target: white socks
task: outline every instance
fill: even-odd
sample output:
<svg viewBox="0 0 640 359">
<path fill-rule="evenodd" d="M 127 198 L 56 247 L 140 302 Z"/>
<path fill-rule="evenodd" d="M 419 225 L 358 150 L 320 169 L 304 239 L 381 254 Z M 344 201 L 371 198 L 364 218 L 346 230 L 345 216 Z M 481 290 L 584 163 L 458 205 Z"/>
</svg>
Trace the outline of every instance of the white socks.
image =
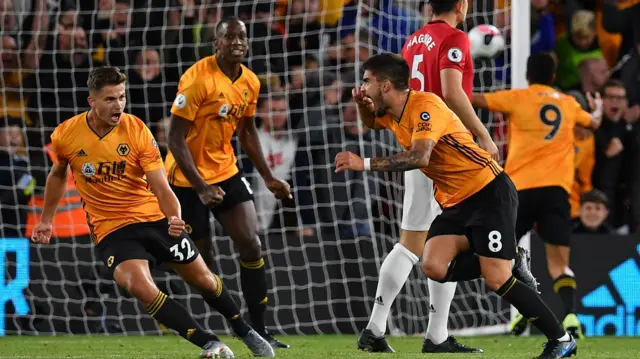
<svg viewBox="0 0 640 359">
<path fill-rule="evenodd" d="M 440 344 L 448 338 L 448 319 L 450 310 L 450 306 L 456 290 L 457 284 L 456 282 L 451 282 L 441 283 L 428 279 L 428 283 L 430 307 L 428 326 L 425 338 L 430 340 L 435 344 Z"/>
<path fill-rule="evenodd" d="M 379 278 L 373 310 L 367 328 L 377 337 L 383 336 L 386 331 L 387 321 L 391 306 L 399 292 L 404 285 L 412 269 L 419 260 L 418 257 L 399 243 L 397 243 L 385 259 L 380 269 Z"/>
</svg>

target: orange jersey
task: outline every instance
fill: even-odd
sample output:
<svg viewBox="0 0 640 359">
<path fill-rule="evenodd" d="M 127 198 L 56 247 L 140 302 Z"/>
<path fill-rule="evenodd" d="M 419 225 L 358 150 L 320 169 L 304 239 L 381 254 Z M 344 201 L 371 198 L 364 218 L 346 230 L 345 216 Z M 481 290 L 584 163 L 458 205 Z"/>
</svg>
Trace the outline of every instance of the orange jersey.
<svg viewBox="0 0 640 359">
<path fill-rule="evenodd" d="M 231 142 L 232 137 L 236 129 L 238 121 L 245 117 L 254 117 L 260 88 L 259 78 L 242 64 L 240 77 L 233 82 L 219 69 L 215 55 L 198 61 L 182 75 L 179 85 L 178 94 L 171 109 L 172 113 L 193 122 L 186 139 L 190 151 L 199 174 L 207 184 L 211 184 L 223 181 L 238 173 L 237 162 Z M 191 187 L 191 183 L 186 178 L 178 166 L 172 153 L 168 152 L 165 165 L 170 184 L 182 187 Z"/>
<path fill-rule="evenodd" d="M 145 179 L 145 172 L 164 168 L 161 156 L 151 132 L 143 122 L 135 116 L 125 113 L 121 114 L 121 122 L 102 138 L 98 137 L 89 126 L 86 112 L 68 119 L 58 126 L 51 136 L 53 147 L 60 163 L 69 162 L 78 191 L 81 197 L 93 240 L 98 243 L 108 234 L 129 224 L 156 221 L 165 217 L 161 211 L 157 199 L 150 189 Z"/>
<path fill-rule="evenodd" d="M 579 216 L 580 198 L 584 193 L 593 190 L 592 178 L 592 174 L 595 163 L 595 141 L 594 136 L 590 136 L 583 140 L 575 139 L 575 177 L 573 186 L 570 194 L 571 214 L 572 219 Z"/>
<path fill-rule="evenodd" d="M 436 142 L 431 154 L 428 167 L 421 169 L 423 173 L 433 180 L 435 188 L 435 197 L 442 207 L 451 207 L 463 201 L 480 190 L 502 172 L 502 168 L 493 160 L 489 154 L 478 146 L 460 120 L 437 95 L 431 93 L 411 91 L 400 119 L 395 121 L 389 114 L 375 120 L 377 124 L 394 132 L 399 143 L 407 150 L 411 149 L 412 141 L 419 139 L 430 139 Z"/>
<path fill-rule="evenodd" d="M 570 193 L 574 176 L 574 129 L 576 124 L 586 127 L 590 125 L 591 115 L 582 109 L 578 102 L 572 97 L 561 93 L 550 87 L 541 85 L 533 85 L 528 88 L 500 91 L 488 94 L 484 94 L 489 110 L 504 113 L 508 119 L 509 148 L 505 166 L 505 170 L 519 190 L 543 187 L 560 186 Z"/>
</svg>

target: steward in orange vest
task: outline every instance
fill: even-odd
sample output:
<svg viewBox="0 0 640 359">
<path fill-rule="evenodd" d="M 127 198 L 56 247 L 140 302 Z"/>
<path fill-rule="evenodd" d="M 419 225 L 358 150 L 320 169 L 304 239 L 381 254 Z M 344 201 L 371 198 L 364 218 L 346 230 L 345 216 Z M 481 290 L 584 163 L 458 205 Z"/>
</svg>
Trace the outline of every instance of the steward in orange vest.
<svg viewBox="0 0 640 359">
<path fill-rule="evenodd" d="M 82 203 L 81 198 L 76 188 L 74 179 L 71 171 L 68 171 L 68 175 L 65 195 L 60 202 L 52 223 L 53 237 L 72 238 L 70 237 L 89 235 L 90 231 L 87 223 L 86 214 L 82 207 Z M 44 193 L 34 193 L 29 202 L 29 209 L 27 216 L 26 236 L 30 239 L 34 227 L 39 223 L 41 214 L 44 208 Z M 45 150 L 48 155 L 51 162 L 56 163 L 57 159 L 53 150 L 51 143 L 45 145 Z"/>
</svg>

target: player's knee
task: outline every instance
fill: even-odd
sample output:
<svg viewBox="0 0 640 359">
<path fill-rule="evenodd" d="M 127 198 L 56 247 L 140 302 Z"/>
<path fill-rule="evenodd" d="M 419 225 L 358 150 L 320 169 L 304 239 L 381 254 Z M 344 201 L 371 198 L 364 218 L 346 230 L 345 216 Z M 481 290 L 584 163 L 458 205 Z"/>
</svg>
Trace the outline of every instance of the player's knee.
<svg viewBox="0 0 640 359">
<path fill-rule="evenodd" d="M 422 271 L 428 278 L 438 282 L 444 282 L 446 278 L 447 274 L 448 266 L 434 261 L 430 261 L 422 260 Z"/>
<path fill-rule="evenodd" d="M 218 281 L 213 273 L 210 272 L 206 275 L 198 276 L 192 280 L 190 284 L 197 288 L 200 291 L 204 293 L 215 293 L 218 289 Z"/>
<path fill-rule="evenodd" d="M 497 291 L 499 289 L 511 278 L 512 274 L 511 272 L 490 271 L 485 274 L 483 272 L 483 278 L 484 276 L 486 286 L 493 291 Z"/>
<path fill-rule="evenodd" d="M 134 281 L 129 283 L 125 283 L 123 286 L 129 293 L 140 301 L 140 303 L 146 307 L 150 305 L 156 298 L 158 294 L 159 290 L 154 283 L 144 279 L 140 279 L 142 280 Z"/>
<path fill-rule="evenodd" d="M 238 250 L 240 255 L 241 259 L 245 261 L 253 261 L 257 260 L 261 258 L 261 249 L 262 245 L 260 240 L 256 233 L 251 237 L 247 236 L 236 241 Z"/>
</svg>

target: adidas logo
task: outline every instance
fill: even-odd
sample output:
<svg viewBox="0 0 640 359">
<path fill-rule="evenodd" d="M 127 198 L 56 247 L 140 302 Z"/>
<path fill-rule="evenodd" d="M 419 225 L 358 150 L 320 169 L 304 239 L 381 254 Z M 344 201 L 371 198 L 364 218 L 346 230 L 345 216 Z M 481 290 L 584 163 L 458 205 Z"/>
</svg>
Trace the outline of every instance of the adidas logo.
<svg viewBox="0 0 640 359">
<path fill-rule="evenodd" d="M 78 154 L 76 155 L 81 156 L 87 156 L 86 152 L 82 149 L 78 152 Z"/>
<path fill-rule="evenodd" d="M 384 304 L 383 300 L 381 296 L 379 296 L 375 298 L 375 302 L 376 304 L 384 306 Z"/>
<path fill-rule="evenodd" d="M 609 272 L 612 285 L 606 284 L 601 285 L 581 299 L 582 307 L 587 308 L 594 308 L 597 314 L 578 314 L 578 319 L 583 324 L 586 336 L 600 336 L 611 334 L 618 336 L 640 336 L 640 319 L 635 315 L 640 305 L 640 296 L 637 291 L 640 286 L 640 269 L 637 262 L 633 259 L 627 259 Z M 640 254 L 640 244 L 636 249 Z M 610 333 L 613 327 L 614 333 Z"/>
<path fill-rule="evenodd" d="M 224 94 L 221 92 L 218 97 L 219 98 L 225 98 Z"/>
</svg>

